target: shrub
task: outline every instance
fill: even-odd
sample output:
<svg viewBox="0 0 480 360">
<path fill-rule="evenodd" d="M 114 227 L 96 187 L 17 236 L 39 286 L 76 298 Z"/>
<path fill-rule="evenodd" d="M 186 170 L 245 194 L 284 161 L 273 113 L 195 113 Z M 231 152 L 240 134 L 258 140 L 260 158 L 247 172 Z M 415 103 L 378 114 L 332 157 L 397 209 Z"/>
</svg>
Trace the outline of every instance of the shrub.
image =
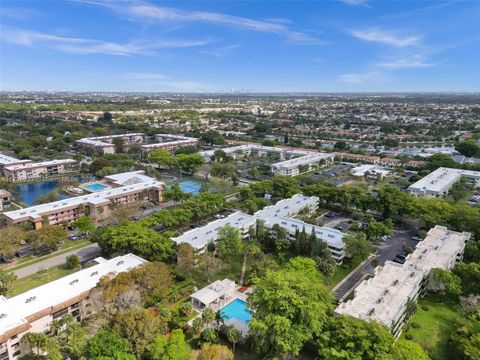
<svg viewBox="0 0 480 360">
<path fill-rule="evenodd" d="M 420 328 L 420 324 L 419 324 L 416 322 L 412 322 L 411 325 L 413 328 Z"/>
<path fill-rule="evenodd" d="M 421 308 L 425 311 L 429 311 L 429 306 L 427 305 L 422 305 Z"/>
<path fill-rule="evenodd" d="M 413 338 L 413 337 L 410 333 L 406 333 L 405 336 L 406 339 L 408 340 L 412 340 Z"/>
<path fill-rule="evenodd" d="M 71 255 L 66 258 L 65 268 L 68 269 L 74 269 L 80 266 L 80 258 L 76 255 Z"/>
<path fill-rule="evenodd" d="M 379 260 L 376 258 L 374 258 L 371 262 L 372 266 L 377 267 L 379 264 Z"/>
</svg>

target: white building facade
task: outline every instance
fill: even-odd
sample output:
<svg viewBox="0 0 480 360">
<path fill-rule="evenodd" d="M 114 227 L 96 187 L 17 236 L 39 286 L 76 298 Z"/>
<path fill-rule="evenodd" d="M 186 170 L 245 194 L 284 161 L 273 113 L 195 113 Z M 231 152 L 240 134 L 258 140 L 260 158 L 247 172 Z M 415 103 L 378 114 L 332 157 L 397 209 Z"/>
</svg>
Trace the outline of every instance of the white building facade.
<svg viewBox="0 0 480 360">
<path fill-rule="evenodd" d="M 16 360 L 28 353 L 30 349 L 26 346 L 21 344 L 21 337 L 30 332 L 43 333 L 48 335 L 51 331 L 52 321 L 59 319 L 66 314 L 70 314 L 79 321 L 89 316 L 93 311 L 89 304 L 89 297 L 101 278 L 106 276 L 113 277 L 120 273 L 128 271 L 147 262 L 143 259 L 131 253 L 108 260 L 101 258 L 94 259 L 98 264 L 88 268 L 33 289 L 11 298 L 0 297 L 0 359 Z"/>
<path fill-rule="evenodd" d="M 408 303 L 416 300 L 423 293 L 430 271 L 435 268 L 450 269 L 463 258 L 465 243 L 470 239 L 471 233 L 462 233 L 451 231 L 444 227 L 437 225 L 429 231 L 426 238 L 418 244 L 414 252 L 408 255 L 403 265 L 387 261 L 384 266 L 380 266 L 375 269 L 375 276 L 362 282 L 354 291 L 354 298 L 339 305 L 335 310 L 335 315 L 350 315 L 368 321 L 375 321 L 387 327 L 396 338 L 400 335 L 405 318 Z"/>
</svg>

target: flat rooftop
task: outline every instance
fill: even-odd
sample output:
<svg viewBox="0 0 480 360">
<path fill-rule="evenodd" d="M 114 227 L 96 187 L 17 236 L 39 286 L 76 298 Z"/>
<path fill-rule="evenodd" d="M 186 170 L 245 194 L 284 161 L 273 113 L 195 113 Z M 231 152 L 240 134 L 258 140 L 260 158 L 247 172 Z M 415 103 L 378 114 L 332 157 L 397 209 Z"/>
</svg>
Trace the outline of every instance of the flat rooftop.
<svg viewBox="0 0 480 360">
<path fill-rule="evenodd" d="M 19 210 L 4 212 L 2 215 L 13 220 L 16 220 L 24 218 L 36 218 L 40 217 L 44 214 L 57 211 L 61 209 L 90 203 L 93 204 L 101 204 L 111 201 L 108 199 L 121 195 L 128 194 L 132 192 L 138 192 L 139 190 L 155 188 L 163 188 L 164 184 L 152 178 L 142 175 L 138 175 L 137 172 L 130 172 L 126 173 L 118 174 L 115 176 L 124 178 L 126 183 L 128 175 L 132 179 L 142 179 L 142 181 L 115 188 L 110 188 L 93 193 L 44 204 L 34 206 Z"/>
<path fill-rule="evenodd" d="M 456 256 L 463 251 L 466 241 L 470 238 L 470 234 L 450 231 L 444 227 L 437 225 L 429 231 L 427 237 L 420 243 L 412 254 L 408 255 L 403 265 L 387 261 L 385 266 L 376 268 L 374 277 L 363 281 L 355 290 L 355 295 L 353 299 L 341 304 L 336 309 L 334 313 L 353 316 L 369 321 L 373 320 L 391 327 L 399 318 L 403 311 L 409 298 L 412 298 L 419 289 L 421 283 L 433 268 L 440 268 L 449 269 L 455 264 Z"/>
<path fill-rule="evenodd" d="M 22 160 L 12 157 L 0 153 L 0 165 L 6 165 L 24 163 L 28 163 L 32 161 L 30 160 Z"/>
<path fill-rule="evenodd" d="M 314 196 L 310 197 L 299 194 L 296 194 L 292 197 L 287 199 L 283 199 L 279 201 L 273 205 L 268 206 L 261 210 L 257 211 L 254 215 L 257 219 L 263 220 L 265 221 L 277 217 L 289 217 L 297 214 L 303 209 L 307 207 L 318 207 L 319 198 Z"/>
<path fill-rule="evenodd" d="M 261 145 L 251 144 L 240 145 L 236 146 L 199 152 L 203 156 L 208 158 L 213 156 L 216 150 L 221 150 L 228 154 L 239 152 L 244 152 L 254 150 L 254 151 L 271 152 L 281 153 L 295 155 L 306 155 L 311 154 L 316 152 L 312 151 L 306 151 L 297 149 L 285 148 L 274 146 L 276 147 L 270 147 Z"/>
<path fill-rule="evenodd" d="M 409 190 L 420 191 L 428 191 L 438 193 L 443 191 L 457 181 L 463 176 L 480 180 L 480 171 L 473 171 L 458 169 L 446 168 L 442 167 L 437 169 L 418 181 L 408 187 Z"/>
<path fill-rule="evenodd" d="M 111 140 L 114 138 L 123 138 L 136 136 L 140 136 L 144 137 L 146 135 L 142 133 L 128 133 L 126 134 L 122 134 L 110 135 L 94 137 L 83 138 L 76 141 L 78 143 L 104 147 L 108 146 L 112 146 L 113 144 L 109 142 L 103 140 Z"/>
<path fill-rule="evenodd" d="M 76 297 L 94 288 L 103 276 L 116 274 L 129 271 L 134 268 L 147 262 L 147 261 L 133 254 L 128 254 L 108 260 L 101 258 L 94 259 L 98 262 L 98 264 L 38 287 L 16 296 L 8 299 L 0 296 L 0 334 L 4 334 L 7 331 L 25 323 L 27 323 L 26 318 L 43 310 L 59 305 Z"/>
<path fill-rule="evenodd" d="M 215 241 L 218 237 L 218 229 L 224 226 L 229 225 L 238 229 L 242 228 L 244 229 L 255 225 L 255 217 L 241 212 L 236 212 L 224 218 L 215 220 L 209 223 L 204 226 L 189 230 L 181 235 L 171 239 L 179 244 L 182 243 L 187 243 L 197 250 L 203 249 L 210 242 Z"/>
<path fill-rule="evenodd" d="M 24 169 L 28 169 L 51 166 L 69 164 L 75 164 L 76 162 L 75 160 L 71 159 L 56 159 L 58 160 L 54 160 L 39 162 L 31 162 L 20 164 L 18 164 L 8 165 L 3 168 L 12 171 Z"/>
<path fill-rule="evenodd" d="M 297 168 L 298 166 L 310 164 L 314 162 L 318 162 L 322 160 L 335 157 L 333 154 L 323 153 L 310 153 L 300 157 L 287 160 L 276 163 L 270 166 L 276 169 L 288 169 Z"/>
</svg>

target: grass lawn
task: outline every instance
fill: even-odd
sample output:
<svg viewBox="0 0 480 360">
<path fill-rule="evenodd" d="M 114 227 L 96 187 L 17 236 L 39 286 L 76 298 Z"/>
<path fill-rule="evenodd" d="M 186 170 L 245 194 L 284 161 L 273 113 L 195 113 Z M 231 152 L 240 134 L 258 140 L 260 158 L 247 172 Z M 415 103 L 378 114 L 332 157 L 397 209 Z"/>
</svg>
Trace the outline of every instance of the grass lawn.
<svg viewBox="0 0 480 360">
<path fill-rule="evenodd" d="M 452 330 L 452 325 L 454 321 L 458 316 L 454 303 L 448 303 L 439 298 L 433 297 L 426 297 L 418 301 L 418 309 L 409 323 L 415 322 L 419 324 L 420 328 L 409 327 L 408 331 L 404 331 L 402 338 L 407 333 L 413 337 L 412 340 L 423 346 L 429 353 L 430 357 L 434 360 L 450 360 L 448 346 L 447 342 Z M 423 304 L 429 307 L 428 312 L 422 309 Z"/>
<path fill-rule="evenodd" d="M 223 260 L 226 263 L 224 268 L 214 274 L 210 275 L 210 281 L 206 281 L 204 273 L 198 272 L 193 273 L 192 276 L 199 287 L 200 288 L 205 286 L 212 282 L 218 280 L 222 280 L 226 278 L 233 280 L 238 283 L 240 279 L 241 273 L 241 269 L 243 261 L 243 255 L 237 255 Z"/>
<path fill-rule="evenodd" d="M 336 267 L 336 271 L 334 275 L 330 278 L 327 278 L 326 281 L 327 285 L 329 288 L 333 288 L 347 276 L 363 261 L 360 259 L 352 259 L 352 261 L 348 263 L 345 263 L 341 265 Z"/>
<path fill-rule="evenodd" d="M 34 288 L 63 277 L 73 273 L 79 270 L 78 268 L 74 269 L 65 269 L 62 264 L 61 266 L 56 266 L 44 271 L 39 272 L 17 280 L 14 284 L 14 287 L 12 291 L 10 296 L 14 296 L 27 291 Z"/>
<path fill-rule="evenodd" d="M 57 251 L 53 252 L 46 251 L 46 252 L 39 254 L 26 256 L 18 260 L 15 265 L 4 269 L 8 271 L 13 271 L 47 259 L 81 248 L 86 246 L 91 243 L 89 239 L 85 239 L 80 241 L 68 240 L 63 244 L 62 244 Z"/>
</svg>

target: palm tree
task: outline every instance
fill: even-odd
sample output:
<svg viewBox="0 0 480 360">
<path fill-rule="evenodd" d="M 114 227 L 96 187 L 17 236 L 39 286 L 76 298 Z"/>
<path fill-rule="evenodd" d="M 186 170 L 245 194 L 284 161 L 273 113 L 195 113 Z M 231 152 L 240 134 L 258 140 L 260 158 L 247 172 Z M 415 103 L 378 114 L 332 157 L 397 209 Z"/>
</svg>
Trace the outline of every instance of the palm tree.
<svg viewBox="0 0 480 360">
<path fill-rule="evenodd" d="M 235 353 L 235 349 L 236 343 L 237 343 L 242 339 L 242 335 L 240 331 L 237 329 L 233 327 L 232 327 L 228 330 L 227 335 L 227 337 L 228 341 L 232 343 L 233 348 L 233 352 Z"/>
</svg>

